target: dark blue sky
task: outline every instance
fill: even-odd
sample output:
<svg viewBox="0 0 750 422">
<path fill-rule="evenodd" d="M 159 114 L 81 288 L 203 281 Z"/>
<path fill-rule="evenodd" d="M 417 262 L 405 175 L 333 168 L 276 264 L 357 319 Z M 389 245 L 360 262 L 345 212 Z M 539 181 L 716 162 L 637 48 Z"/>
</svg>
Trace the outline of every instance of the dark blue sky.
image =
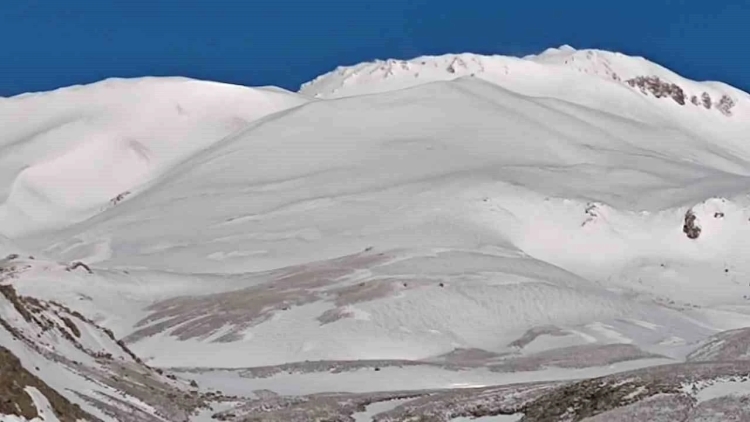
<svg viewBox="0 0 750 422">
<path fill-rule="evenodd" d="M 635 0 L 612 2 L 604 0 L 377 0 L 3 0 L 0 9 L 0 95 L 6 96 L 28 91 L 46 90 L 73 84 L 93 82 L 110 76 L 179 75 L 249 85 L 277 85 L 292 89 L 333 67 L 376 58 L 407 58 L 419 55 L 469 51 L 473 52 L 523 55 L 566 43 L 578 48 L 595 47 L 643 55 L 691 78 L 721 80 L 749 91 L 750 87 L 750 0 Z"/>
</svg>

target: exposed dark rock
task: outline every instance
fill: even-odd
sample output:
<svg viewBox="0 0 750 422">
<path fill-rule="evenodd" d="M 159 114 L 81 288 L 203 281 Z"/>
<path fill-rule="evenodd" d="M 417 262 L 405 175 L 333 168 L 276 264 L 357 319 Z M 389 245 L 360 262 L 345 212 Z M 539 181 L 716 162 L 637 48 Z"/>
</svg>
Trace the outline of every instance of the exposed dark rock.
<svg viewBox="0 0 750 422">
<path fill-rule="evenodd" d="M 661 80 L 658 76 L 641 76 L 625 81 L 632 87 L 638 87 L 642 93 L 646 94 L 650 93 L 657 98 L 663 98 L 667 97 L 672 99 L 679 104 L 682 105 L 686 105 L 685 94 L 683 89 L 676 84 Z"/>
<path fill-rule="evenodd" d="M 75 262 L 71 263 L 67 268 L 66 266 L 66 271 L 71 271 L 75 270 L 79 268 L 84 268 L 89 274 L 93 274 L 93 272 L 89 266 L 82 262 L 78 261 L 79 262 Z"/>
<path fill-rule="evenodd" d="M 63 322 L 71 331 L 77 338 L 81 338 L 81 333 L 77 326 L 76 326 L 70 318 L 63 316 L 59 317 Z"/>
<path fill-rule="evenodd" d="M 717 109 L 723 114 L 727 116 L 732 116 L 732 109 L 735 105 L 735 103 L 728 95 L 723 95 L 716 106 Z"/>
<path fill-rule="evenodd" d="M 23 367 L 20 361 L 14 354 L 0 345 L 0 414 L 20 416 L 30 420 L 39 416 L 36 408 L 31 398 L 25 391 L 25 387 L 32 387 L 36 389 L 47 398 L 53 411 L 59 420 L 63 422 L 74 422 L 79 420 L 92 421 L 99 420 L 84 412 L 77 404 L 73 404 Z"/>
<path fill-rule="evenodd" d="M 126 196 L 130 195 L 130 191 L 126 191 L 124 192 L 117 195 L 117 196 L 110 200 L 110 204 L 114 206 L 115 205 L 124 200 Z"/>
<path fill-rule="evenodd" d="M 694 213 L 692 209 L 691 209 L 686 212 L 684 220 L 683 231 L 689 239 L 696 239 L 700 236 L 701 232 L 701 228 L 697 222 L 697 218 Z"/>
</svg>

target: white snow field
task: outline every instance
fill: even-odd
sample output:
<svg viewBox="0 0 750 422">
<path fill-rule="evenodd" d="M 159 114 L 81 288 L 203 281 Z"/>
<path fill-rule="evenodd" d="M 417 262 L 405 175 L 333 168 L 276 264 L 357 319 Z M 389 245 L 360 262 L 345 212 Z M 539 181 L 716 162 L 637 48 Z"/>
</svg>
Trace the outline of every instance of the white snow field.
<svg viewBox="0 0 750 422">
<path fill-rule="evenodd" d="M 750 95 L 721 83 L 691 81 L 643 58 L 566 46 L 523 58 L 466 54 L 382 61 L 339 68 L 292 93 L 275 88 L 249 88 L 177 78 L 123 79 L 0 100 L 0 256 L 0 284 L 9 286 L 5 334 L 0 341 L 28 370 L 94 419 L 119 421 L 136 408 L 139 420 L 343 420 L 405 421 L 419 414 L 437 420 L 580 420 L 587 417 L 627 418 L 661 404 L 687 403 L 683 420 L 702 420 L 740 399 L 733 387 L 693 393 L 685 385 L 744 385 L 739 376 L 750 353 L 750 259 Z M 595 410 L 570 406 L 575 415 L 541 404 L 586 390 L 589 377 L 653 377 L 640 368 L 676 368 L 672 387 L 640 385 Z M 26 320 L 15 299 L 42 302 L 46 313 L 80 315 L 90 333 L 111 330 L 112 338 L 81 337 L 82 348 L 47 350 L 33 342 L 39 321 Z M 98 380 L 121 372 L 120 359 L 159 395 Z M 105 362 L 94 352 L 101 346 L 114 356 Z M 185 394 L 177 406 L 162 398 Z M 28 390 L 39 409 L 39 390 Z M 26 350 L 15 343 L 26 332 Z M 114 402 L 111 390 L 120 388 L 121 398 Z"/>
<path fill-rule="evenodd" d="M 0 100 L 0 197 L 3 201 L 0 217 L 5 235 L 16 236 L 36 230 L 57 228 L 94 216 L 122 194 L 122 199 L 137 193 L 176 165 L 266 115 L 304 103 L 304 99 L 294 94 L 274 89 L 257 89 L 177 78 L 146 78 L 135 80 L 110 79 L 93 85 L 67 88 L 48 93 L 28 94 Z"/>
</svg>

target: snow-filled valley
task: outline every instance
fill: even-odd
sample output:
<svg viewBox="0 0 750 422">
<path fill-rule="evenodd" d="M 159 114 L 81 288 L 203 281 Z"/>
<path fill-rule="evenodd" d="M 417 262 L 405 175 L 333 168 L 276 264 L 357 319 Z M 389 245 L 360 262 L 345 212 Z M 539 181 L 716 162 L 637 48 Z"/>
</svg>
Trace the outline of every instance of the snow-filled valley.
<svg viewBox="0 0 750 422">
<path fill-rule="evenodd" d="M 523 58 L 466 54 L 381 61 L 340 68 L 305 84 L 297 94 L 272 87 L 250 88 L 178 78 L 112 79 L 89 85 L 0 99 L 0 399 L 0 420 L 237 421 L 665 420 L 749 420 L 737 406 L 750 400 L 750 259 L 750 95 L 722 83 L 690 81 L 646 59 L 566 46 Z"/>
</svg>

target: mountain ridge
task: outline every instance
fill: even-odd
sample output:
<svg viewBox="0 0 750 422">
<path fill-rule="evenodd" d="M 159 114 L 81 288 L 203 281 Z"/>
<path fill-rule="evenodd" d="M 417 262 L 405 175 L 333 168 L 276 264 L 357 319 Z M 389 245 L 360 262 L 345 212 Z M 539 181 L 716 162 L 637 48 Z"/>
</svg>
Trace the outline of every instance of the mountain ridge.
<svg viewBox="0 0 750 422">
<path fill-rule="evenodd" d="M 569 46 L 550 48 L 539 54 L 520 57 L 467 53 L 421 56 L 406 60 L 387 59 L 361 63 L 349 66 L 342 66 L 301 85 L 299 92 L 313 97 L 332 98 L 398 89 L 438 80 L 449 80 L 461 77 L 479 77 L 512 89 L 519 89 L 514 85 L 519 79 L 544 77 L 546 71 L 555 70 L 565 73 L 571 72 L 628 85 L 632 88 L 639 88 L 641 93 L 659 98 L 669 96 L 682 105 L 687 103 L 709 109 L 716 108 L 725 115 L 730 116 L 737 102 L 743 102 L 743 115 L 747 111 L 750 95 L 738 89 L 722 83 L 711 81 L 698 82 L 689 80 L 666 68 L 642 57 L 634 57 L 614 52 L 594 49 L 576 50 Z M 585 80 L 569 74 L 569 84 Z M 667 95 L 672 89 L 680 95 Z"/>
</svg>

